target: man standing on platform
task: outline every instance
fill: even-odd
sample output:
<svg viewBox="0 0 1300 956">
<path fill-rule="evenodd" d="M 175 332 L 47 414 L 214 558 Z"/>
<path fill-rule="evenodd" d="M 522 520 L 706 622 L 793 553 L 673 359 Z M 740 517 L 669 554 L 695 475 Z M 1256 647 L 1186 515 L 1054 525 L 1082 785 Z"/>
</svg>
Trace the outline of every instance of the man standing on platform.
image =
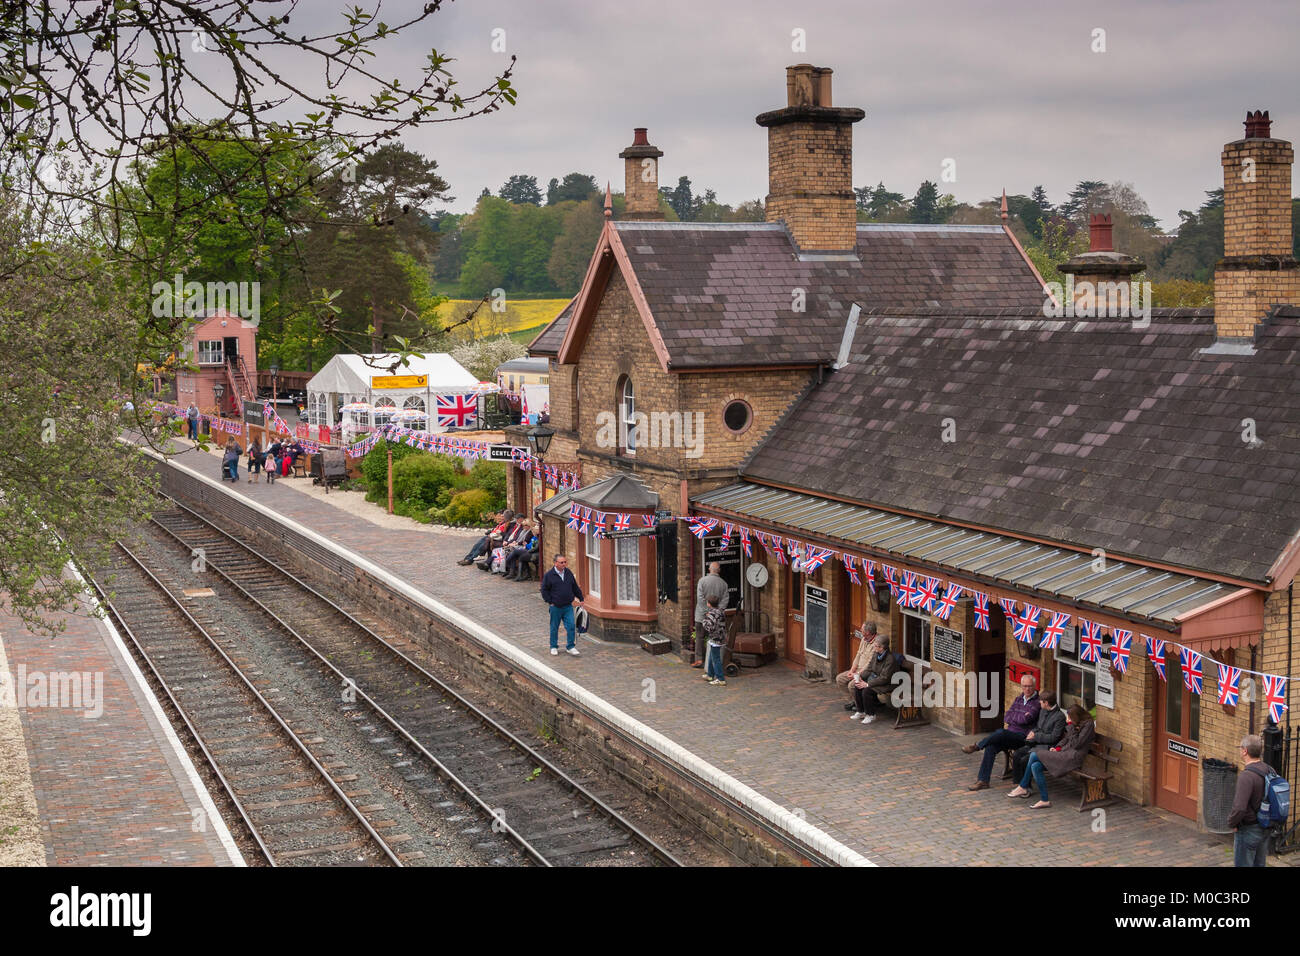
<svg viewBox="0 0 1300 956">
<path fill-rule="evenodd" d="M 190 440 L 197 442 L 198 438 L 200 411 L 192 401 L 187 408 L 186 413 L 186 419 L 188 430 L 188 436 Z"/>
<path fill-rule="evenodd" d="M 541 593 L 549 606 L 550 617 L 549 621 L 550 655 L 558 655 L 558 626 L 562 621 L 566 630 L 566 652 L 573 656 L 580 656 L 575 644 L 574 605 L 583 606 L 584 595 L 573 574 L 567 568 L 567 558 L 561 552 L 554 555 L 554 567 L 547 571 L 542 580 Z"/>
<path fill-rule="evenodd" d="M 720 575 L 721 566 L 719 562 L 713 562 L 708 565 L 708 573 L 698 581 L 694 612 L 695 636 L 692 667 L 703 667 L 706 653 L 706 637 L 704 632 L 703 621 L 709 609 L 710 598 L 716 598 L 719 610 L 726 611 L 729 599 L 729 588 L 726 582 Z"/>
</svg>

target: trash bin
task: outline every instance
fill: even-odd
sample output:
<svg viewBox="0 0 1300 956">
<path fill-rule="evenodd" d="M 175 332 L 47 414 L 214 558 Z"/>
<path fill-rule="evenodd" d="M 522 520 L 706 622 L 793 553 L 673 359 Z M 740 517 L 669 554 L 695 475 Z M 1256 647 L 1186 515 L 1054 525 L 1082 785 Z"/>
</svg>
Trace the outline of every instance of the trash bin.
<svg viewBox="0 0 1300 956">
<path fill-rule="evenodd" d="M 1229 833 L 1234 831 L 1227 823 L 1233 803 L 1238 770 L 1234 764 L 1213 758 L 1205 758 L 1202 762 L 1202 809 L 1204 825 L 1211 833 Z"/>
</svg>

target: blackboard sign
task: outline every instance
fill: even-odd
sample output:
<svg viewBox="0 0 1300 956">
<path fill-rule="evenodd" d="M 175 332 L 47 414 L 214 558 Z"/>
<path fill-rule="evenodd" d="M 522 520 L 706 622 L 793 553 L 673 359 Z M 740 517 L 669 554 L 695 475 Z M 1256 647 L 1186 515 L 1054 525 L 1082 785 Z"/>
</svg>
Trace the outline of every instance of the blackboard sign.
<svg viewBox="0 0 1300 956">
<path fill-rule="evenodd" d="M 806 651 L 823 658 L 827 657 L 828 637 L 828 591 L 806 584 L 805 597 L 804 643 Z"/>
<path fill-rule="evenodd" d="M 945 627 L 937 626 L 933 629 L 932 638 L 932 657 L 935 662 L 943 663 L 958 669 L 963 668 L 963 633 Z"/>
<path fill-rule="evenodd" d="M 743 572 L 741 557 L 741 548 L 738 536 L 734 534 L 729 540 L 729 544 L 725 546 L 723 536 L 707 537 L 702 541 L 702 552 L 701 577 L 708 572 L 708 565 L 716 561 L 721 565 L 720 575 L 727 584 L 729 589 L 728 609 L 740 607 Z"/>
<path fill-rule="evenodd" d="M 264 412 L 264 406 L 261 401 L 251 400 L 243 400 L 244 421 L 248 424 L 263 427 L 265 426 Z"/>
</svg>

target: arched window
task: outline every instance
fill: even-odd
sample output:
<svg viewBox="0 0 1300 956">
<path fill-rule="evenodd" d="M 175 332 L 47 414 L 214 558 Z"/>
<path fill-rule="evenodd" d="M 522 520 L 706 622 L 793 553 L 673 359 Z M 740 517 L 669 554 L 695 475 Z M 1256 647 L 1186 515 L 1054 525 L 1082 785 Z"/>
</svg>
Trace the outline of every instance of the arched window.
<svg viewBox="0 0 1300 956">
<path fill-rule="evenodd" d="M 623 376 L 619 381 L 617 392 L 619 432 L 618 436 L 620 453 L 630 457 L 635 455 L 639 437 L 636 428 L 636 412 L 634 387 L 630 376 Z"/>
<path fill-rule="evenodd" d="M 419 412 L 418 417 L 412 416 L 405 419 L 403 424 L 411 428 L 422 431 L 427 430 L 427 418 L 424 398 L 420 396 L 410 396 L 404 401 L 404 410 Z"/>
<path fill-rule="evenodd" d="M 390 398 L 380 398 L 375 401 L 374 406 L 374 426 L 378 428 L 389 423 L 396 412 L 396 406 L 394 401 Z"/>
</svg>

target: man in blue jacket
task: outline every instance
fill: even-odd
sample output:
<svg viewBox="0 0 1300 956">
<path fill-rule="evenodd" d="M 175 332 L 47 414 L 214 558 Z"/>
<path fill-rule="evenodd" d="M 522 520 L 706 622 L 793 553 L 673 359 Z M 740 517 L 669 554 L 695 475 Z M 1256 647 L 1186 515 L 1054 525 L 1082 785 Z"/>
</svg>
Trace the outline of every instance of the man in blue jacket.
<svg viewBox="0 0 1300 956">
<path fill-rule="evenodd" d="M 567 642 L 566 653 L 579 657 L 579 652 L 575 645 L 574 605 L 582 606 L 584 595 L 573 574 L 568 570 L 566 556 L 558 552 L 554 557 L 554 566 L 544 574 L 541 586 L 541 594 L 550 607 L 550 654 L 558 655 L 558 628 L 561 621 L 565 624 Z"/>
</svg>

